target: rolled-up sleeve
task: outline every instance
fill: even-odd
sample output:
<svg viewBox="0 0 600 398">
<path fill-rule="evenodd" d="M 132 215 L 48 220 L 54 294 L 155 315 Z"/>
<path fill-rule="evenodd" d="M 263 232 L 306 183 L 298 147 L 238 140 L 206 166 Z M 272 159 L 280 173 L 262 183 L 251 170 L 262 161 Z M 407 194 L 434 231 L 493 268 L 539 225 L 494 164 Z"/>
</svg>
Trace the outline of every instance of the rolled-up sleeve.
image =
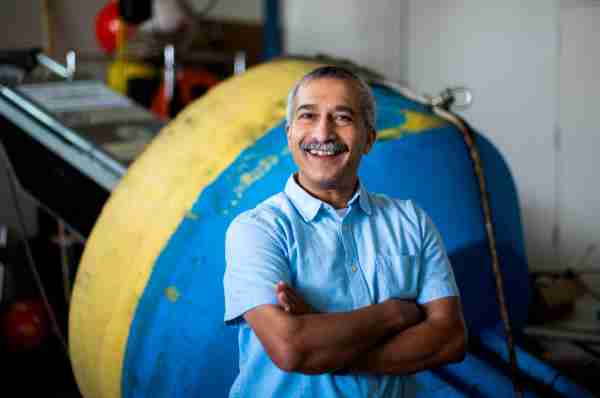
<svg viewBox="0 0 600 398">
<path fill-rule="evenodd" d="M 285 248 L 273 229 L 258 218 L 246 215 L 241 215 L 230 224 L 226 234 L 225 251 L 226 266 L 223 283 L 224 284 L 225 312 L 224 320 L 227 325 L 234 325 L 243 320 L 242 316 L 248 311 L 260 305 L 267 304 L 278 304 L 275 289 L 277 282 L 282 281 L 289 283 L 289 265 Z"/>
<path fill-rule="evenodd" d="M 448 257 L 440 234 L 429 216 L 422 209 L 416 208 L 422 236 L 423 248 L 421 254 L 421 264 L 422 268 L 419 280 L 419 291 L 417 297 L 417 303 L 422 304 L 448 296 L 459 296 L 459 292 L 451 265 Z"/>
</svg>

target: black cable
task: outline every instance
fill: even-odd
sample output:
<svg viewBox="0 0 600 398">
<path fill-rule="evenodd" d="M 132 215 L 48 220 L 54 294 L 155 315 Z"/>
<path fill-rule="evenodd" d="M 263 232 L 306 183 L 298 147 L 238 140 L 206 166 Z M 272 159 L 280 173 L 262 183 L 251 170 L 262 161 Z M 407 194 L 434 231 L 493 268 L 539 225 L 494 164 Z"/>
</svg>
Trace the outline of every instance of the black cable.
<svg viewBox="0 0 600 398">
<path fill-rule="evenodd" d="M 589 346 L 588 344 L 580 342 L 572 342 L 572 344 L 578 347 L 582 350 L 596 359 L 600 359 L 600 350 L 598 350 Z"/>
</svg>

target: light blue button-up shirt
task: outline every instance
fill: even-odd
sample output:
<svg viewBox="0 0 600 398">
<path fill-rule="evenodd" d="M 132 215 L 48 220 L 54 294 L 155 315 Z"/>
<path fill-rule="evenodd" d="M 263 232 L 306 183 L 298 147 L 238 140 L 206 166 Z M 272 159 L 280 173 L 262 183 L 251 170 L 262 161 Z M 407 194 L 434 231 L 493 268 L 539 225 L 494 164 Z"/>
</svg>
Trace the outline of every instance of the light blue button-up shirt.
<svg viewBox="0 0 600 398">
<path fill-rule="evenodd" d="M 310 305 L 319 312 L 349 311 L 394 298 L 412 299 L 421 304 L 444 297 L 459 295 L 453 273 L 440 236 L 429 217 L 411 201 L 393 199 L 381 194 L 368 193 L 362 184 L 348 204 L 348 212 L 341 218 L 332 206 L 312 196 L 302 189 L 291 175 L 284 190 L 235 218 L 228 229 L 226 240 L 226 269 L 224 277 L 225 303 L 225 323 L 239 327 L 239 360 L 240 372 L 230 391 L 230 397 L 282 397 L 286 398 L 303 397 L 409 397 L 414 395 L 414 383 L 411 377 L 357 374 L 340 375 L 334 374 L 310 375 L 282 371 L 273 363 L 255 334 L 243 318 L 244 313 L 262 304 L 277 304 L 275 286 L 278 281 L 284 281 L 297 290 Z"/>
</svg>

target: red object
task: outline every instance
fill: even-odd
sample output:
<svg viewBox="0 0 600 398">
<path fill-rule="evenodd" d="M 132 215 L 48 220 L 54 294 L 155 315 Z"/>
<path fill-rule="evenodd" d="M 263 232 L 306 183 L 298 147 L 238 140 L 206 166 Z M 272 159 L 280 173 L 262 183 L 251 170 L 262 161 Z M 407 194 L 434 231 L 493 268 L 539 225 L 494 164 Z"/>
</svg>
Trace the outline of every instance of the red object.
<svg viewBox="0 0 600 398">
<path fill-rule="evenodd" d="M 179 94 L 184 105 L 186 105 L 205 93 L 208 89 L 219 82 L 217 76 L 205 70 L 198 68 L 184 68 L 180 74 L 178 74 L 177 85 L 178 83 Z"/>
<path fill-rule="evenodd" d="M 210 72 L 200 68 L 184 68 L 176 73 L 176 84 L 174 96 L 170 101 L 176 101 L 177 105 L 183 108 L 192 101 L 205 93 L 205 91 L 219 82 L 218 77 Z M 165 90 L 164 81 L 160 86 L 157 94 L 154 98 L 151 106 L 151 110 L 162 119 L 167 120 L 172 114 L 172 109 L 167 101 Z"/>
<path fill-rule="evenodd" d="M 97 41 L 105 52 L 109 55 L 113 53 L 117 45 L 117 37 L 119 28 L 121 23 L 120 18 L 118 1 L 114 0 L 111 0 L 100 10 L 96 17 L 95 30 Z M 129 38 L 134 33 L 130 30 L 128 33 Z"/>
<path fill-rule="evenodd" d="M 40 347 L 48 335 L 49 331 L 49 324 L 47 315 L 42 302 L 38 300 L 26 300 L 14 302 L 10 305 L 2 315 L 0 324 L 1 328 L 2 336 L 5 341 L 7 349 L 11 352 L 15 352 L 32 351 Z"/>
</svg>

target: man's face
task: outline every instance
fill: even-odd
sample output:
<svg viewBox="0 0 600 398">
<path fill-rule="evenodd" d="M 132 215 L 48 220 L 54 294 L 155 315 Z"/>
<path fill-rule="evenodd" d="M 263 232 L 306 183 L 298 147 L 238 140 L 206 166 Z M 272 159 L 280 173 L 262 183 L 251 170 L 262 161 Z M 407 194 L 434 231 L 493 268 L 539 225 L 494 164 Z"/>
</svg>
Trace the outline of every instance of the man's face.
<svg viewBox="0 0 600 398">
<path fill-rule="evenodd" d="M 294 160 L 299 168 L 298 176 L 300 185 L 311 191 L 355 188 L 357 172 L 361 157 L 369 151 L 375 139 L 375 132 L 366 130 L 359 104 L 359 91 L 355 82 L 331 78 L 321 78 L 310 81 L 299 88 L 293 107 L 293 116 L 287 129 L 288 145 Z"/>
</svg>

